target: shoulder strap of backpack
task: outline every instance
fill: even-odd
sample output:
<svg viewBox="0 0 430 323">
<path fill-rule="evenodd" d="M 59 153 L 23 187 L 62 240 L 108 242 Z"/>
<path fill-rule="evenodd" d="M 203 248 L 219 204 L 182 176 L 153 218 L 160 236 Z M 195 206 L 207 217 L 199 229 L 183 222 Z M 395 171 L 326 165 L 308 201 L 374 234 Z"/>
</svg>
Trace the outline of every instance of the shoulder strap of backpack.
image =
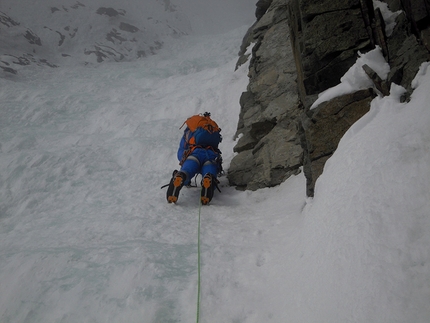
<svg viewBox="0 0 430 323">
<path fill-rule="evenodd" d="M 201 127 L 211 132 L 220 131 L 222 130 L 218 127 L 218 126 L 215 121 L 214 121 L 208 116 L 204 116 L 200 114 L 188 118 L 181 126 L 179 129 L 180 129 L 186 124 L 189 129 L 193 132 L 196 131 L 197 128 Z"/>
</svg>

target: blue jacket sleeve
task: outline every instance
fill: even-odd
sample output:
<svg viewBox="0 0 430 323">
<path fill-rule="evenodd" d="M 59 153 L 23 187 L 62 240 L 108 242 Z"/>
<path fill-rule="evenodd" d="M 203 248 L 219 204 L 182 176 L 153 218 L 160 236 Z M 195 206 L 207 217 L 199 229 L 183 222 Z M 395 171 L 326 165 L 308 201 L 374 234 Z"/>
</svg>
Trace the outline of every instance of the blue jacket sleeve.
<svg viewBox="0 0 430 323">
<path fill-rule="evenodd" d="M 188 145 L 185 139 L 185 131 L 184 134 L 181 139 L 177 153 L 177 157 L 179 161 L 181 161 L 184 153 L 188 148 Z"/>
</svg>

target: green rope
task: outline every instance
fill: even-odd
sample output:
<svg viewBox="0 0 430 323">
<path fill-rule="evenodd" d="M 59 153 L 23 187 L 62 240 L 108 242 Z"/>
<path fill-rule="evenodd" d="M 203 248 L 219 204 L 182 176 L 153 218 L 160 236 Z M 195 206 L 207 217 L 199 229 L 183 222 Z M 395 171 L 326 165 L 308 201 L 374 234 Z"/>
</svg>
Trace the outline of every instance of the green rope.
<svg viewBox="0 0 430 323">
<path fill-rule="evenodd" d="M 199 208 L 198 227 L 198 244 L 197 242 L 198 250 L 197 249 L 198 257 L 198 277 L 197 296 L 197 314 L 196 323 L 200 322 L 199 321 L 200 307 L 200 296 L 201 276 L 201 270 L 200 247 L 200 230 L 201 214 L 201 210 L 202 204 L 200 200 L 199 204 Z"/>
</svg>

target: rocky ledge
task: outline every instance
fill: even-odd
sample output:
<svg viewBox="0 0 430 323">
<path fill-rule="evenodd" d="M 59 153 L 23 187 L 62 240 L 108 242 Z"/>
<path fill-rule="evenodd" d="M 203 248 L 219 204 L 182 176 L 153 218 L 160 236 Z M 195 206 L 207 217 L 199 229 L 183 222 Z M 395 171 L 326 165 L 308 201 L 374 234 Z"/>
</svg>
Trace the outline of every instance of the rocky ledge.
<svg viewBox="0 0 430 323">
<path fill-rule="evenodd" d="M 322 172 L 325 162 L 335 151 L 340 140 L 349 127 L 369 110 L 371 100 L 377 95 L 388 95 L 391 82 L 407 88 L 406 101 L 411 92 L 411 82 L 422 62 L 430 60 L 430 10 L 426 0 L 389 0 L 385 2 L 364 0 L 259 0 L 256 12 L 257 22 L 251 27 L 244 39 L 239 55 L 238 65 L 247 60 L 245 49 L 252 44 L 249 72 L 249 84 L 240 101 L 241 108 L 237 133 L 238 140 L 228 174 L 230 184 L 240 189 L 256 189 L 278 185 L 290 176 L 303 170 L 307 179 L 307 196 L 313 196 L 315 182 Z M 338 97 L 322 104 L 313 110 L 309 109 L 320 93 L 338 84 L 340 79 L 356 61 L 358 52 L 364 53 L 375 48 L 379 46 L 391 69 L 386 79 L 382 80 L 367 66 L 365 71 L 374 84 L 371 88 Z M 389 17 L 383 17 L 381 10 L 374 4 L 387 5 L 394 14 Z"/>
</svg>

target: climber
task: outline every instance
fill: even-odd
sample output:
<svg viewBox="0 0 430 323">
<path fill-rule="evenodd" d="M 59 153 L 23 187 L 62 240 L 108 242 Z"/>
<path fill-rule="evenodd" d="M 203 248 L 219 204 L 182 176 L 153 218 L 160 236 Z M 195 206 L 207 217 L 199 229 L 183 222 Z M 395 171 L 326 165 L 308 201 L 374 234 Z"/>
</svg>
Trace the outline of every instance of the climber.
<svg viewBox="0 0 430 323">
<path fill-rule="evenodd" d="M 181 189 L 184 185 L 188 186 L 195 175 L 199 173 L 202 175 L 200 200 L 203 205 L 208 204 L 212 199 L 216 187 L 219 191 L 217 176 L 222 173 L 222 163 L 221 152 L 218 148 L 219 143 L 222 141 L 221 130 L 215 122 L 210 117 L 210 112 L 205 112 L 204 114 L 195 115 L 187 119 L 181 127 L 186 124 L 186 128 L 181 139 L 177 155 L 181 167 L 179 171 L 175 170 L 169 183 L 166 196 L 168 203 L 176 203 Z"/>
</svg>

